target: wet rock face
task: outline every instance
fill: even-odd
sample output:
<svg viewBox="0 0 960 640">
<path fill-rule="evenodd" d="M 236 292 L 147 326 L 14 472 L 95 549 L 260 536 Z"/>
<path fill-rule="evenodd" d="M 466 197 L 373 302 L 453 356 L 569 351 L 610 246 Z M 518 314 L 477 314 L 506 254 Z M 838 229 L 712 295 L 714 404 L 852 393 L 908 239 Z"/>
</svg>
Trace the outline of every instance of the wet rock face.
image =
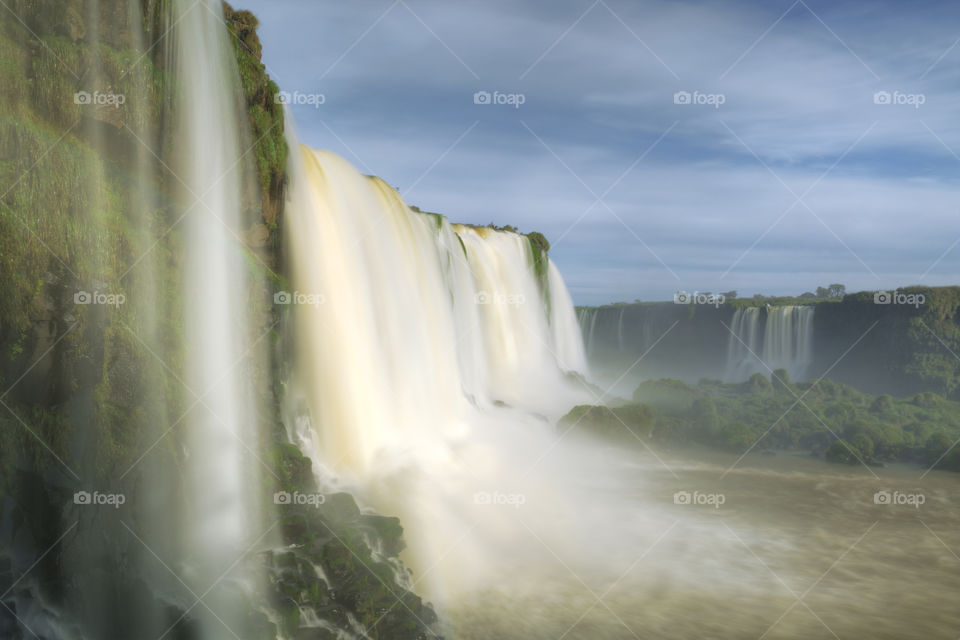
<svg viewBox="0 0 960 640">
<path fill-rule="evenodd" d="M 269 598 L 281 615 L 281 630 L 291 638 L 324 638 L 329 631 L 316 621 L 323 621 L 345 631 L 360 625 L 371 638 L 379 640 L 416 640 L 437 637 L 432 628 L 438 619 L 431 606 L 397 582 L 397 572 L 404 572 L 395 555 L 404 547 L 399 519 L 363 513 L 348 493 L 332 493 L 315 502 L 293 500 L 279 507 L 285 549 L 269 552 L 265 558 L 270 584 Z M 292 496 L 319 495 L 310 460 L 290 445 L 281 445 L 274 454 L 281 482 L 277 489 Z M 373 548 L 379 548 L 386 556 L 375 555 Z"/>
<path fill-rule="evenodd" d="M 50 34 L 67 38 L 74 42 L 86 40 L 103 42 L 118 48 L 128 48 L 134 46 L 133 29 L 140 26 L 132 23 L 139 17 L 129 12 L 129 5 L 126 1 L 82 0 L 13 0 L 9 4 L 11 11 L 23 20 L 32 31 L 39 34 Z M 144 7 L 154 3 L 144 2 Z"/>
<path fill-rule="evenodd" d="M 247 117 L 251 137 L 247 144 L 252 146 L 255 156 L 257 180 L 246 185 L 247 191 L 241 201 L 249 204 L 244 217 L 250 225 L 263 224 L 269 233 L 265 239 L 259 231 L 248 244 L 253 248 L 279 245 L 277 231 L 280 224 L 287 183 L 286 168 L 288 150 L 284 136 L 283 111 L 279 97 L 279 87 L 270 78 L 261 60 L 262 46 L 256 31 L 260 21 L 250 12 L 234 9 L 224 1 L 223 9 L 237 60 L 240 78 L 246 104 Z"/>
</svg>

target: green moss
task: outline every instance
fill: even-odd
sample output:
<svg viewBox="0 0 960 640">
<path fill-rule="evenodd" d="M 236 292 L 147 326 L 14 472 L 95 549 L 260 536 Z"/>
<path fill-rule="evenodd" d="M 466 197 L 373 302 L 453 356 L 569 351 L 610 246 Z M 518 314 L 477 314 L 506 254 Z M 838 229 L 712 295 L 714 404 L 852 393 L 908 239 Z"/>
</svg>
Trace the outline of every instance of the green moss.
<svg viewBox="0 0 960 640">
<path fill-rule="evenodd" d="M 550 249 L 550 244 L 544 235 L 538 232 L 534 231 L 527 234 L 526 235 L 533 253 L 534 268 L 536 275 L 544 282 L 548 274 L 549 260 L 548 253 Z"/>
<path fill-rule="evenodd" d="M 279 88 L 269 77 L 261 60 L 262 47 L 256 32 L 259 23 L 256 17 L 248 11 L 236 11 L 224 2 L 227 28 L 237 63 L 242 91 L 245 98 L 259 191 L 260 207 L 265 222 L 271 223 L 275 221 L 282 201 L 289 150 L 284 134 L 284 117 Z"/>
</svg>

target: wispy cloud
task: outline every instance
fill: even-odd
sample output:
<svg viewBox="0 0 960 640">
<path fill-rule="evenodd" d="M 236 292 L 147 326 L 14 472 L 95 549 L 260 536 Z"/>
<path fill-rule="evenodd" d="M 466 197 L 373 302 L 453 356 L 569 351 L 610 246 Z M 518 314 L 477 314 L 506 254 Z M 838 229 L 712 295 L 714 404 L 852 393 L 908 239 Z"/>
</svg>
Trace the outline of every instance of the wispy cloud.
<svg viewBox="0 0 960 640">
<path fill-rule="evenodd" d="M 832 281 L 845 282 L 849 288 L 875 288 L 914 283 L 960 235 L 960 72 L 956 6 L 942 2 L 918 7 L 893 3 L 847 6 L 824 2 L 633 3 L 611 0 L 588 11 L 593 2 L 517 3 L 501 0 L 446 3 L 435 0 L 407 0 L 411 12 L 397 5 L 355 46 L 351 46 L 391 5 L 387 0 L 326 3 L 256 0 L 245 3 L 261 18 L 265 61 L 283 89 L 324 92 L 324 105 L 294 109 L 305 143 L 334 150 L 403 189 L 408 189 L 467 126 L 480 122 L 407 196 L 412 202 L 462 221 L 511 223 L 557 237 L 583 216 L 553 251 L 578 303 L 667 298 L 677 288 L 795 293 Z M 960 249 L 947 254 L 923 279 L 930 284 L 947 283 L 960 266 Z M 602 192 L 675 121 L 677 126 L 605 197 L 605 203 L 584 214 Z M 474 103 L 477 91 L 523 94 L 523 105 Z M 680 277 L 679 284 L 636 238 L 640 237 Z M 676 104 L 677 91 L 701 97 L 703 104 Z M 800 194 L 816 182 L 801 204 L 784 214 Z"/>
</svg>

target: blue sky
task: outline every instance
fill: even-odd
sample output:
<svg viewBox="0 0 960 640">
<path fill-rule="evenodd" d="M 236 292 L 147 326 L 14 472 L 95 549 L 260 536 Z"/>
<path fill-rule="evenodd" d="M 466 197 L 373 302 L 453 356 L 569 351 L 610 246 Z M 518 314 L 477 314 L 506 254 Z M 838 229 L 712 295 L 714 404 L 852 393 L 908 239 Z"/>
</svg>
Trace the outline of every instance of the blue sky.
<svg viewBox="0 0 960 640">
<path fill-rule="evenodd" d="M 324 96 L 323 104 L 293 106 L 302 142 L 332 150 L 400 189 L 407 201 L 461 222 L 510 224 L 545 233 L 553 244 L 552 254 L 578 304 L 671 298 L 676 289 L 793 295 L 836 281 L 854 290 L 957 283 L 960 258 L 960 7 L 954 3 L 768 2 L 636 2 L 624 0 L 483 1 L 400 0 L 237 0 L 234 5 L 257 13 L 267 69 L 285 92 Z M 506 104 L 475 103 L 475 93 L 486 91 Z"/>
</svg>

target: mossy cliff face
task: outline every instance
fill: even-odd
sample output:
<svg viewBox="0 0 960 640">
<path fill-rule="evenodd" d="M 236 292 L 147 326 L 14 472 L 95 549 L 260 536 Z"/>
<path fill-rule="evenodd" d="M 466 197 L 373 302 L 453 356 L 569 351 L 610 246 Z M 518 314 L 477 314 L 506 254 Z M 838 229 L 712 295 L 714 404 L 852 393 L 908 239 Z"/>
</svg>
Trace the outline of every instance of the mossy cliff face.
<svg viewBox="0 0 960 640">
<path fill-rule="evenodd" d="M 168 321 L 178 313 L 173 295 L 166 314 L 156 314 L 151 305 L 139 303 L 133 291 L 165 292 L 175 289 L 180 237 L 174 232 L 150 251 L 156 231 L 171 225 L 171 210 L 164 196 L 164 180 L 153 154 L 161 154 L 169 76 L 154 60 L 138 49 L 131 34 L 143 32 L 139 11 L 127 11 L 109 3 L 15 2 L 0 26 L 0 81 L 6 87 L 0 109 L 0 294 L 0 366 L 5 388 L 0 449 L 9 463 L 2 468 L 53 469 L 52 476 L 75 480 L 81 473 L 89 481 L 106 478 L 116 466 L 133 462 L 129 438 L 146 428 L 145 423 L 179 407 L 180 398 L 164 385 L 147 400 L 146 377 L 156 372 L 156 363 L 138 343 L 138 334 L 171 344 L 169 359 L 177 363 L 178 328 Z"/>
<path fill-rule="evenodd" d="M 902 396 L 928 391 L 954 399 L 960 399 L 960 304 L 960 287 L 912 287 L 899 290 L 899 297 L 891 296 L 877 298 L 872 291 L 846 295 L 841 302 L 818 305 L 814 324 L 815 356 L 813 371 L 821 371 L 832 366 L 830 378 L 872 393 L 885 393 Z"/>
<path fill-rule="evenodd" d="M 275 257 L 279 244 L 280 235 L 277 231 L 281 222 L 282 207 L 286 189 L 286 165 L 289 151 L 284 135 L 283 119 L 284 115 L 278 86 L 269 77 L 261 61 L 262 47 L 256 32 L 259 21 L 250 11 L 237 11 L 224 1 L 223 7 L 238 67 L 241 86 L 246 105 L 246 119 L 249 126 L 242 149 L 252 148 L 255 159 L 256 181 L 248 181 L 243 200 L 247 205 L 245 218 L 249 225 L 246 234 L 247 243 L 257 249 L 266 249 L 263 253 L 268 257 Z"/>
<path fill-rule="evenodd" d="M 0 80 L 5 88 L 0 110 L 0 371 L 4 393 L 0 416 L 0 497 L 0 553 L 10 570 L 0 576 L 6 596 L 0 614 L 6 637 L 30 637 L 24 625 L 55 638 L 48 626 L 61 610 L 67 632 L 82 630 L 96 638 L 122 631 L 155 600 L 145 577 L 124 569 L 146 553 L 133 536 L 120 536 L 122 517 L 137 531 L 144 523 L 130 510 L 84 508 L 73 499 L 76 492 L 96 490 L 132 497 L 162 469 L 181 468 L 180 430 L 173 428 L 132 473 L 124 474 L 180 413 L 185 403 L 180 385 L 163 368 L 180 369 L 183 347 L 178 324 L 181 239 L 176 229 L 150 249 L 175 218 L 158 158 L 164 155 L 163 134 L 169 114 L 169 76 L 156 56 L 144 55 L 145 21 L 137 5 L 111 2 L 12 2 L 0 25 Z M 153 499 L 164 505 L 180 492 L 175 473 L 169 483 L 154 486 Z M 144 344 L 163 345 L 164 366 L 150 354 Z M 111 601 L 122 615 L 102 616 Z"/>
<path fill-rule="evenodd" d="M 173 575 L 190 569 L 179 563 L 186 523 L 178 506 L 190 497 L 182 479 L 190 452 L 184 417 L 196 398 L 185 388 L 184 285 L 192 276 L 184 268 L 183 202 L 178 202 L 173 127 L 177 114 L 172 96 L 177 82 L 166 57 L 173 18 L 169 0 L 12 0 L 0 12 L 0 236 L 0 595 L 0 637 L 148 637 L 196 638 L 198 612 Z M 253 502 L 270 505 L 276 490 L 313 491 L 310 464 L 288 445 L 280 417 L 285 343 L 283 308 L 271 300 L 284 281 L 279 245 L 287 152 L 277 88 L 264 73 L 253 15 L 224 6 L 225 28 L 234 45 L 242 90 L 236 101 L 249 130 L 238 132 L 245 155 L 242 234 L 247 255 L 249 341 L 256 353 L 242 364 L 256 394 L 258 437 L 250 446 L 269 469 Z M 298 545 L 287 553 L 324 568 L 329 581 L 304 578 L 306 595 L 292 593 L 283 553 L 263 552 L 240 565 L 258 573 L 266 591 L 284 589 L 285 596 L 337 625 L 351 619 L 371 628 L 371 637 L 422 638 L 433 612 L 392 582 L 391 559 L 376 559 L 371 548 L 397 549 L 400 529 L 395 521 L 350 510 L 349 517 L 328 508 L 304 513 L 303 527 L 292 526 L 294 511 L 265 509 L 264 521 L 283 519 L 266 545 Z M 241 638 L 324 637 L 289 615 L 289 600 L 273 608 L 277 594 L 264 593 L 247 604 Z M 79 494 L 121 496 L 124 504 L 91 505 Z M 284 475 L 290 466 L 306 470 L 295 478 Z M 395 601 L 394 594 L 405 602 L 377 620 Z"/>
</svg>

